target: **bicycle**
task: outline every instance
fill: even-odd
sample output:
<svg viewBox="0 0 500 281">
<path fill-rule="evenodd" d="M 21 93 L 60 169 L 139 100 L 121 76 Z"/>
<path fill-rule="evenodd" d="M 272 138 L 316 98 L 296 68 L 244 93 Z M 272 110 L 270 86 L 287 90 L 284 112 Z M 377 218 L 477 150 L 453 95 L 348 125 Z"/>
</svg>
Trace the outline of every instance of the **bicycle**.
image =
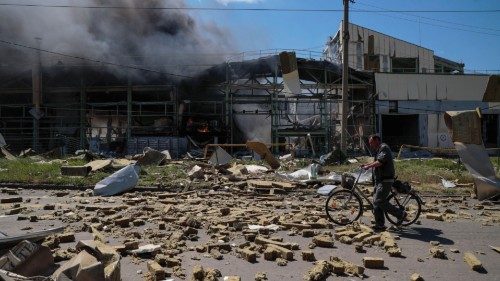
<svg viewBox="0 0 500 281">
<path fill-rule="evenodd" d="M 359 179 L 363 171 L 362 169 L 354 182 L 354 177 L 343 175 L 341 187 L 334 188 L 329 194 L 325 206 L 326 213 L 330 220 L 339 225 L 347 225 L 359 219 L 363 213 L 364 207 L 362 197 L 366 200 L 373 211 L 373 204 L 366 194 L 363 193 L 358 186 Z M 400 226 L 407 226 L 412 224 L 417 221 L 421 213 L 423 202 L 421 198 L 416 193 L 409 184 L 396 180 L 387 199 L 392 204 L 407 212 L 407 217 Z M 394 225 L 397 225 L 398 218 L 395 217 L 386 212 L 385 215 L 388 221 Z"/>
</svg>

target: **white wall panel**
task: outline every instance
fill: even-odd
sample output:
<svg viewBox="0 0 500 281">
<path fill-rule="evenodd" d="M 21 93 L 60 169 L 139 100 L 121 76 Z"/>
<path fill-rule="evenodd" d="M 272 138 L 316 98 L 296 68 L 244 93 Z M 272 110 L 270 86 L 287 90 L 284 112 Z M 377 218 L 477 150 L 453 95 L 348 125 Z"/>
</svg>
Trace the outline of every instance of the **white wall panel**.
<svg viewBox="0 0 500 281">
<path fill-rule="evenodd" d="M 429 75 L 427 79 L 427 100 L 436 100 L 437 98 L 437 78 L 433 75 Z"/>
<path fill-rule="evenodd" d="M 438 120 L 437 114 L 428 114 L 427 116 L 428 120 L 427 124 L 428 130 L 428 140 L 427 145 L 430 147 L 437 147 L 438 145 L 438 140 L 437 136 L 438 130 L 437 126 L 438 126 L 437 120 Z"/>
<path fill-rule="evenodd" d="M 395 50 L 396 46 L 395 45 L 395 40 L 393 38 L 389 38 L 389 46 L 390 50 L 389 54 L 391 57 L 395 56 L 396 51 Z"/>
<path fill-rule="evenodd" d="M 447 99 L 450 100 L 477 101 L 482 101 L 486 88 L 489 77 L 488 76 L 464 75 L 449 75 L 447 86 Z"/>
<path fill-rule="evenodd" d="M 379 87 L 387 91 L 388 100 L 437 100 L 464 101 L 482 101 L 483 97 L 489 77 L 485 75 L 448 75 L 426 74 L 405 74 L 383 73 L 375 73 L 375 81 L 378 93 Z M 434 88 L 436 91 L 434 95 Z"/>
<path fill-rule="evenodd" d="M 368 53 L 368 42 L 369 34 L 367 29 L 364 28 L 362 29 L 363 33 L 363 39 L 365 44 L 364 45 L 364 52 L 365 54 Z"/>
<path fill-rule="evenodd" d="M 404 79 L 404 81 L 401 81 L 402 83 L 407 85 L 408 89 L 408 99 L 411 100 L 419 100 L 419 81 L 418 77 L 413 77 L 413 79 Z M 409 76 L 413 76 L 415 75 L 411 75 Z M 406 77 L 404 78 L 408 78 L 410 77 Z"/>
<path fill-rule="evenodd" d="M 437 86 L 436 99 L 439 100 L 447 100 L 447 88 L 446 81 L 447 79 L 445 75 L 437 75 L 433 77 L 436 79 Z"/>
<path fill-rule="evenodd" d="M 439 114 L 438 117 L 437 121 L 438 123 L 437 128 L 438 147 L 450 148 L 454 147 L 454 145 L 451 139 L 451 136 L 447 127 L 446 126 L 444 119 L 444 114 Z"/>
<path fill-rule="evenodd" d="M 427 90 L 428 82 L 432 83 L 426 75 L 417 75 L 416 80 L 417 80 L 418 94 L 418 99 L 421 100 L 431 100 L 429 99 Z"/>
<path fill-rule="evenodd" d="M 379 100 L 388 100 L 389 98 L 389 91 L 390 83 L 388 83 L 388 81 L 389 77 L 386 75 L 382 76 L 378 76 L 380 77 L 376 80 L 377 87 L 376 85 L 376 91 Z M 378 75 L 377 73 L 376 76 Z"/>
<path fill-rule="evenodd" d="M 375 34 L 374 37 L 374 54 L 381 54 L 380 45 L 381 36 L 380 36 L 377 34 Z"/>
</svg>

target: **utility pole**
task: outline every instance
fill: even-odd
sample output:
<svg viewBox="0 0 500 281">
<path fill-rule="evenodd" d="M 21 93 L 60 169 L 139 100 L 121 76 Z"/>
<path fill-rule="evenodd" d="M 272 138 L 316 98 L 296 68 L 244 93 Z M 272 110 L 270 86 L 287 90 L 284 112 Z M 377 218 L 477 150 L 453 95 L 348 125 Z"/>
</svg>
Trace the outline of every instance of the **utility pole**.
<svg viewBox="0 0 500 281">
<path fill-rule="evenodd" d="M 40 52 L 41 44 L 41 38 L 36 37 L 37 47 L 36 53 L 34 53 L 34 60 L 32 72 L 32 102 L 34 106 L 30 112 L 33 117 L 32 147 L 35 151 L 39 152 L 39 132 L 40 122 L 39 120 L 42 116 L 40 111 L 42 100 L 42 80 L 41 57 L 41 50 Z"/>
<path fill-rule="evenodd" d="M 349 66 L 348 59 L 349 37 L 348 22 L 349 2 L 352 0 L 343 0 L 344 10 L 343 24 L 342 33 L 342 50 L 343 54 L 342 63 L 343 67 L 342 76 L 342 89 L 341 112 L 341 134 L 340 149 L 345 152 L 347 149 L 347 142 L 346 144 L 347 136 L 347 125 L 348 103 L 348 74 Z"/>
</svg>

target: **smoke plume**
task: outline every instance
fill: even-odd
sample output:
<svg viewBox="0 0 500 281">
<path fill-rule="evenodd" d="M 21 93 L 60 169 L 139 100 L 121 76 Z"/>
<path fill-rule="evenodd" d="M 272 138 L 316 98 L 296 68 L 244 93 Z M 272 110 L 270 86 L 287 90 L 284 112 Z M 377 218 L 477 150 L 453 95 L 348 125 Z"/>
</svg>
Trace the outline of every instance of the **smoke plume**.
<svg viewBox="0 0 500 281">
<path fill-rule="evenodd" d="M 124 0 L 117 2 L 106 0 L 94 0 L 92 1 L 66 1 L 38 1 L 34 3 L 65 5 L 108 6 L 127 7 L 131 9 L 91 9 L 69 8 L 17 7 L 0 7 L 0 39 L 35 47 L 39 44 L 42 49 L 110 62 L 187 75 L 200 71 L 206 65 L 223 62 L 225 53 L 232 50 L 229 32 L 215 23 L 198 20 L 186 10 L 156 10 L 133 9 L 140 7 L 186 7 L 184 0 L 172 0 L 166 1 L 150 0 L 146 1 Z M 0 70 L 18 71 L 31 69 L 36 57 L 36 51 L 0 44 Z M 96 63 L 49 54 L 42 53 L 42 62 L 44 66 L 59 64 L 68 65 L 91 65 Z M 127 69 L 112 66 L 113 71 L 120 74 L 126 73 Z M 37 37 L 42 39 L 37 42 Z"/>
</svg>

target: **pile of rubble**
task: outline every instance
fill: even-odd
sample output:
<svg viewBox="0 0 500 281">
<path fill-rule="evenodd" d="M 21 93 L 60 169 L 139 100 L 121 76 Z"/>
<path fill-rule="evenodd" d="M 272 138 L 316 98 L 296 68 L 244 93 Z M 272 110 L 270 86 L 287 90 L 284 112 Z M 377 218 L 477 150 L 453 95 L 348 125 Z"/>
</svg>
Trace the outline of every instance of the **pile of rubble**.
<svg viewBox="0 0 500 281">
<path fill-rule="evenodd" d="M 308 266 L 301 277 L 305 280 L 323 280 L 331 275 L 366 277 L 364 269 L 387 269 L 384 259 L 404 257 L 405 251 L 398 244 L 399 236 L 389 231 L 377 232 L 361 222 L 337 228 L 328 220 L 324 210 L 325 197 L 315 191 L 326 182 L 335 182 L 333 174 L 326 171 L 315 173 L 313 166 L 291 173 L 283 170 L 275 172 L 272 166 L 278 161 L 263 153 L 270 166 L 250 165 L 229 158 L 220 149 L 210 161 L 188 160 L 175 162 L 169 158 L 168 153 L 148 149 L 142 154 L 126 160 L 95 159 L 80 167 L 62 167 L 61 172 L 80 176 L 113 166 L 120 170 L 97 184 L 95 190 L 71 191 L 61 190 L 36 192 L 22 189 L 2 188 L 0 195 L 0 213 L 13 218 L 24 227 L 16 232 L 63 225 L 46 231 L 36 231 L 25 234 L 0 237 L 0 277 L 6 280 L 122 280 L 124 270 L 130 275 L 130 267 L 143 265 L 130 280 L 142 278 L 146 280 L 241 280 L 241 276 L 226 267 L 235 259 L 249 265 L 270 262 L 281 268 L 299 262 L 305 262 Z M 423 218 L 441 221 L 464 219 L 477 221 L 485 225 L 498 225 L 500 217 L 497 207 L 488 202 L 471 205 L 470 199 L 463 197 L 428 200 L 423 210 Z M 133 167 L 148 165 L 182 165 L 187 175 L 186 185 L 174 190 L 132 190 L 141 172 Z M 317 258 L 319 247 L 328 252 L 340 245 L 347 245 L 358 255 L 362 256 L 361 263 L 340 257 L 339 253 Z M 473 270 L 481 271 L 484 267 L 474 254 L 466 252 L 463 259 Z M 444 259 L 447 255 L 439 243 L 433 243 L 429 251 L 429 257 Z M 257 272 L 254 280 L 268 280 L 267 272 Z M 200 256 L 221 268 L 199 264 Z M 368 210 L 361 219 L 365 223 L 374 219 Z M 294 168 L 293 160 L 278 163 Z M 410 280 L 424 280 L 419 274 L 413 274 Z M 378 250 L 377 255 L 366 254 L 370 248 Z M 364 186 L 363 190 L 369 197 L 371 190 Z M 113 195 L 117 193 L 122 195 L 105 197 L 95 195 Z M 222 271 L 231 273 L 223 277 Z M 469 212 L 472 208 L 478 215 Z"/>
</svg>

